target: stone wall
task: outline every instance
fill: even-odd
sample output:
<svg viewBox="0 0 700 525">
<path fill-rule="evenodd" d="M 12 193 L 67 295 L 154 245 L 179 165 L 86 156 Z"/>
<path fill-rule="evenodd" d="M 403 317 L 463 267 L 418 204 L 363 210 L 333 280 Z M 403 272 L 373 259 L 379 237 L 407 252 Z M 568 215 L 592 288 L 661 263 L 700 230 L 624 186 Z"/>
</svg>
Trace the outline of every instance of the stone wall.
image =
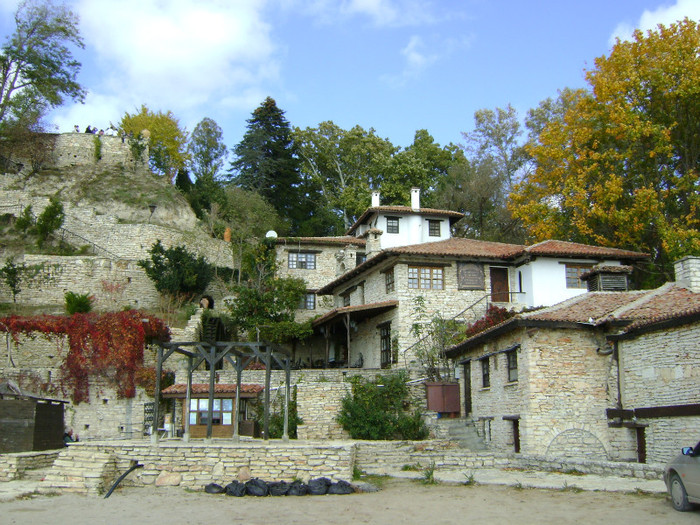
<svg viewBox="0 0 700 525">
<path fill-rule="evenodd" d="M 46 469 L 52 467 L 61 450 L 51 450 L 49 451 L 40 451 L 0 454 L 0 482 L 21 479 L 25 476 L 26 472 L 31 470 Z"/>
<path fill-rule="evenodd" d="M 297 385 L 297 406 L 298 416 L 305 422 L 297 428 L 298 439 L 304 440 L 349 439 L 349 435 L 335 419 L 340 411 L 342 399 L 351 391 L 350 383 L 333 383 L 327 382 L 317 383 L 301 383 Z"/>
<path fill-rule="evenodd" d="M 258 442 L 184 444 L 180 442 L 161 442 L 156 448 L 147 443 L 116 444 L 107 442 L 92 442 L 71 445 L 61 454 L 44 480 L 53 487 L 80 493 L 96 495 L 108 490 L 108 483 L 118 473 L 126 472 L 134 461 L 145 466 L 141 469 L 136 470 L 124 480 L 123 485 L 139 486 L 152 485 L 164 476 L 174 474 L 179 486 L 200 490 L 209 483 L 226 484 L 236 479 L 260 478 L 269 481 L 277 480 L 292 481 L 296 479 L 307 480 L 323 476 L 335 481 L 352 479 L 355 448 L 350 443 L 294 443 L 284 444 L 280 442 L 265 444 Z"/>
<path fill-rule="evenodd" d="M 621 375 L 621 393 L 622 407 L 627 409 L 696 404 L 700 404 L 700 353 L 697 348 L 700 337 L 700 323 L 696 323 L 644 334 L 633 339 L 621 340 L 619 344 Z M 664 462 L 677 455 L 683 446 L 695 446 L 700 438 L 700 416 L 668 417 L 648 419 L 638 419 L 639 423 L 646 424 L 645 434 L 648 460 Z"/>
</svg>

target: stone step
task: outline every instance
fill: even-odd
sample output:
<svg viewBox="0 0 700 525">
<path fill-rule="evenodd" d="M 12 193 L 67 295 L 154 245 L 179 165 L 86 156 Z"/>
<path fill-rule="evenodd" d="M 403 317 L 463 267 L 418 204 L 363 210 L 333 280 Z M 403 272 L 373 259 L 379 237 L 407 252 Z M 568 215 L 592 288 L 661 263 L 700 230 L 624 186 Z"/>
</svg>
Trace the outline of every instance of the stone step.
<svg viewBox="0 0 700 525">
<path fill-rule="evenodd" d="M 450 419 L 442 419 L 438 420 L 438 425 L 445 429 L 449 440 L 458 444 L 463 448 L 474 451 L 483 451 L 488 449 L 482 439 L 478 434 L 471 420 L 460 418 L 452 418 Z"/>
</svg>

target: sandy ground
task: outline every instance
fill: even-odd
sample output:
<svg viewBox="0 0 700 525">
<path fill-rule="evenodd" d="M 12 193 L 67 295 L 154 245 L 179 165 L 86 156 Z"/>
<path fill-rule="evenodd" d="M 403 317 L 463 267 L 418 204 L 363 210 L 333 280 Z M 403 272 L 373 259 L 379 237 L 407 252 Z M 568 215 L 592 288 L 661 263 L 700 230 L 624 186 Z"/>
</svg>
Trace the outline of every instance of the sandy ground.
<svg viewBox="0 0 700 525">
<path fill-rule="evenodd" d="M 317 524 L 330 523 L 335 525 L 352 524 L 464 524 L 476 519 L 489 519 L 493 523 L 546 524 L 576 523 L 695 524 L 700 523 L 700 509 L 683 514 L 675 511 L 668 500 L 662 495 L 536 489 L 481 485 L 471 486 L 452 484 L 425 485 L 415 480 L 387 479 L 379 492 L 336 496 L 273 497 L 257 498 L 248 496 L 240 498 L 196 492 L 174 487 L 123 488 L 116 491 L 108 499 L 73 495 L 39 496 L 0 503 L 0 525 L 60 523 L 65 525 L 155 523 L 172 525 L 187 524 Z"/>
</svg>

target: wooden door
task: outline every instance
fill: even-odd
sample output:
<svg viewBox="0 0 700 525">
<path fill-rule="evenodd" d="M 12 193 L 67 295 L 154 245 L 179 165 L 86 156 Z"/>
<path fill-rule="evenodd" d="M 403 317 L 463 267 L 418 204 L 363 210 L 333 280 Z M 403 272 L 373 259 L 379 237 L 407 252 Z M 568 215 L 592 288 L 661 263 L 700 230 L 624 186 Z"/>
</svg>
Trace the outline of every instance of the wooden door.
<svg viewBox="0 0 700 525">
<path fill-rule="evenodd" d="M 507 268 L 490 267 L 491 295 L 491 302 L 509 302 L 509 293 L 508 272 Z"/>
<path fill-rule="evenodd" d="M 471 413 L 472 409 L 471 394 L 471 362 L 467 362 L 463 364 L 464 387 L 464 406 L 465 416 L 467 416 Z"/>
</svg>

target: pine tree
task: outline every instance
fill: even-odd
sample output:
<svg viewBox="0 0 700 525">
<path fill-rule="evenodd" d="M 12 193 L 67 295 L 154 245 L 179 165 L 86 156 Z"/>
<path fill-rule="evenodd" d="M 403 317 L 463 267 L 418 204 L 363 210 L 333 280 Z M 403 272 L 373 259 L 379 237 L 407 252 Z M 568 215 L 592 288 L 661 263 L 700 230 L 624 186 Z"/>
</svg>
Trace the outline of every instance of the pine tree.
<svg viewBox="0 0 700 525">
<path fill-rule="evenodd" d="M 290 125 L 272 98 L 267 97 L 247 121 L 247 130 L 242 141 L 232 149 L 235 157 L 231 164 L 230 173 L 232 182 L 240 188 L 258 193 L 270 203 L 284 220 L 289 222 L 291 231 L 295 232 L 308 215 L 302 210 L 301 201 L 299 163 Z"/>
</svg>

